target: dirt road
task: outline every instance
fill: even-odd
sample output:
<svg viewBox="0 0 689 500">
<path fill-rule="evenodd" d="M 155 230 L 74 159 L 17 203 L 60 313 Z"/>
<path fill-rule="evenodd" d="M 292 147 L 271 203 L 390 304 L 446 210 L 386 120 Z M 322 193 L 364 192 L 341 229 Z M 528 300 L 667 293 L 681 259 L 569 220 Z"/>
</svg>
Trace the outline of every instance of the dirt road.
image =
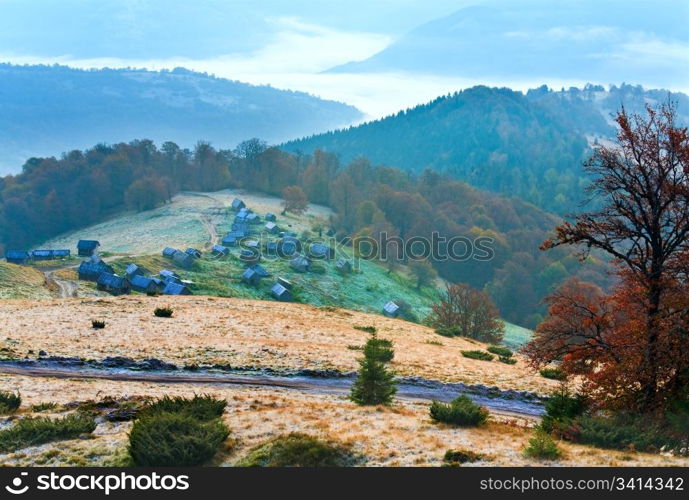
<svg viewBox="0 0 689 500">
<path fill-rule="evenodd" d="M 353 379 L 349 377 L 316 377 L 294 376 L 250 375 L 205 372 L 197 373 L 178 371 L 165 372 L 161 371 L 140 371 L 113 369 L 88 369 L 77 367 L 73 368 L 61 366 L 40 366 L 10 362 L 0 362 L 0 373 L 43 378 L 96 379 L 104 380 L 194 384 L 209 386 L 222 385 L 283 388 L 308 393 L 330 395 L 334 394 L 345 395 L 349 393 Z M 463 392 L 456 385 L 427 380 L 399 379 L 396 398 L 409 400 L 450 401 Z M 497 396 L 480 395 L 468 392 L 469 396 L 477 403 L 497 414 L 532 419 L 538 419 L 543 412 L 543 405 L 537 402 Z"/>
</svg>

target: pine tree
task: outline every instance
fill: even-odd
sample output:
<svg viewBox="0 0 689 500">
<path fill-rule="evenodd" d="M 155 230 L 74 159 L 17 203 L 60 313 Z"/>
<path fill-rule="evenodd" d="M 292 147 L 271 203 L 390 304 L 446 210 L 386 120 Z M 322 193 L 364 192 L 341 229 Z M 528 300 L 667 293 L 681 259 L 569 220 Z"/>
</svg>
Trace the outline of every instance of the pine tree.
<svg viewBox="0 0 689 500">
<path fill-rule="evenodd" d="M 360 405 L 367 405 L 390 404 L 397 390 L 393 372 L 388 370 L 383 359 L 389 358 L 381 350 L 392 351 L 389 343 L 383 343 L 373 334 L 364 347 L 364 357 L 359 361 L 360 367 L 357 378 L 353 384 L 350 397 L 352 401 Z"/>
</svg>

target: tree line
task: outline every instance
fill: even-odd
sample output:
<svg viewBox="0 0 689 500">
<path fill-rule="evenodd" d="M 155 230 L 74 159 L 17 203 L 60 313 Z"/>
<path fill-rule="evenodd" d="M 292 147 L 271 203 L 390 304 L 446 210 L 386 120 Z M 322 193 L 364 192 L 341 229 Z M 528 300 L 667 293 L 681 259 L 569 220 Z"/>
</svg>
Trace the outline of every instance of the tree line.
<svg viewBox="0 0 689 500">
<path fill-rule="evenodd" d="M 538 248 L 558 219 L 521 200 L 485 193 L 431 170 L 414 175 L 395 168 L 374 165 L 365 158 L 359 158 L 343 165 L 336 155 L 321 151 L 309 155 L 289 153 L 252 138 L 231 150 L 217 150 L 207 143 L 201 142 L 192 150 L 183 149 L 169 141 L 159 148 L 147 139 L 126 144 L 98 145 L 86 151 L 72 151 L 59 158 L 31 158 L 24 166 L 21 174 L 0 179 L 0 240 L 8 248 L 22 248 L 36 244 L 58 234 L 93 224 L 124 210 L 146 210 L 165 203 L 182 190 L 209 191 L 235 187 L 281 196 L 286 188 L 300 187 L 310 202 L 330 206 L 336 214 L 330 222 L 338 238 L 365 236 L 431 237 L 433 231 L 444 237 L 491 238 L 494 256 L 490 261 L 433 261 L 436 272 L 448 281 L 465 283 L 490 293 L 505 319 L 527 326 L 536 326 L 546 311 L 540 300 L 570 275 L 606 286 L 608 279 L 601 260 L 591 255 L 583 267 L 571 252 L 563 248 L 548 253 L 540 252 Z M 387 263 L 391 271 L 401 262 L 391 259 Z"/>
</svg>

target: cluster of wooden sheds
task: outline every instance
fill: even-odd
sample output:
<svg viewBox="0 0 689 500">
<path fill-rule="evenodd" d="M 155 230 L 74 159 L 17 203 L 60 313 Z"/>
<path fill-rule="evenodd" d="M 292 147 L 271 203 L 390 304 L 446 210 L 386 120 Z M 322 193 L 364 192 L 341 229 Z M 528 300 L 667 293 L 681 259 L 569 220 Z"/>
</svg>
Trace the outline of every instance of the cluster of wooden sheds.
<svg viewBox="0 0 689 500">
<path fill-rule="evenodd" d="M 336 259 L 336 252 L 332 247 L 320 242 L 303 243 L 294 232 L 281 230 L 274 213 L 267 213 L 262 217 L 248 208 L 241 199 L 235 198 L 231 205 L 234 215 L 230 230 L 222 239 L 220 244 L 214 244 L 210 252 L 217 258 L 227 257 L 235 247 L 239 252 L 238 258 L 246 265 L 240 280 L 248 286 L 258 286 L 263 279 L 271 278 L 272 274 L 260 263 L 263 250 L 267 256 L 289 260 L 290 269 L 300 273 L 310 272 L 314 261 L 333 261 L 337 272 L 345 275 L 354 271 L 351 262 L 343 258 Z M 134 263 L 128 265 L 123 276 L 117 275 L 112 267 L 97 255 L 101 244 L 96 240 L 78 240 L 77 251 L 79 257 L 89 257 L 78 266 L 78 275 L 80 280 L 95 282 L 98 289 L 116 295 L 128 294 L 134 291 L 147 294 L 182 295 L 191 295 L 190 282 L 182 280 L 175 272 L 164 268 L 157 275 Z M 4 254 L 8 263 L 27 264 L 33 261 L 66 259 L 71 256 L 70 250 L 54 249 L 25 250 L 9 250 Z M 183 250 L 167 247 L 161 254 L 183 270 L 192 268 L 196 260 L 202 258 L 202 252 L 194 247 Z M 277 277 L 270 287 L 271 294 L 276 300 L 288 302 L 294 300 L 295 289 L 292 283 L 284 277 Z M 390 317 L 398 317 L 403 307 L 394 301 L 388 301 L 381 312 Z M 258 233 L 268 234 L 272 237 L 261 246 L 259 239 L 252 236 Z"/>
</svg>

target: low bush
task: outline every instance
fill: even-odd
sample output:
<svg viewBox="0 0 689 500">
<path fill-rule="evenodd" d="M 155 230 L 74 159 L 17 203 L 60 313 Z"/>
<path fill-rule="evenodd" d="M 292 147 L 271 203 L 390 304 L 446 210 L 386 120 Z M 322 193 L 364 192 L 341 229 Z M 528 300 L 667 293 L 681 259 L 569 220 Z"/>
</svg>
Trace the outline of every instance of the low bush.
<svg viewBox="0 0 689 500">
<path fill-rule="evenodd" d="M 626 414 L 618 414 L 613 417 L 587 416 L 581 417 L 576 420 L 576 428 L 578 432 L 575 437 L 577 442 L 610 449 L 633 449 L 646 452 L 656 452 L 662 448 L 678 450 L 686 445 L 680 440 L 675 440 L 667 434 L 659 423 L 654 423 L 651 419 L 640 416 L 634 416 Z"/>
<path fill-rule="evenodd" d="M 359 459 L 346 447 L 338 443 L 324 441 L 309 435 L 298 433 L 292 433 L 287 435 L 276 437 L 254 448 L 242 459 L 234 465 L 241 467 L 342 467 L 355 465 Z"/>
<path fill-rule="evenodd" d="M 536 430 L 535 434 L 529 441 L 523 452 L 524 456 L 537 459 L 555 460 L 561 457 L 562 453 L 557 444 L 549 434 L 541 430 Z"/>
<path fill-rule="evenodd" d="M 510 365 L 513 365 L 517 363 L 517 360 L 514 358 L 510 357 L 506 357 L 500 356 L 498 359 L 499 362 Z"/>
<path fill-rule="evenodd" d="M 60 419 L 53 419 L 42 417 L 22 419 L 8 429 L 0 431 L 0 452 L 10 452 L 27 447 L 61 439 L 71 439 L 76 438 L 80 435 L 90 433 L 97 427 L 95 421 L 92 417 L 82 414 L 72 414 Z"/>
<path fill-rule="evenodd" d="M 487 349 L 488 352 L 495 354 L 501 357 L 505 357 L 508 358 L 512 356 L 513 356 L 513 352 L 509 349 L 505 347 L 499 346 L 489 346 Z"/>
<path fill-rule="evenodd" d="M 156 317 L 168 318 L 172 317 L 173 313 L 174 312 L 172 308 L 168 306 L 164 307 L 159 307 L 155 308 L 154 313 Z"/>
<path fill-rule="evenodd" d="M 353 328 L 358 330 L 372 334 L 374 334 L 377 332 L 377 328 L 373 326 L 366 326 L 357 325 L 353 326 Z"/>
<path fill-rule="evenodd" d="M 558 368 L 544 368 L 540 370 L 540 375 L 545 378 L 555 380 L 562 381 L 566 379 L 566 375 L 563 371 Z"/>
<path fill-rule="evenodd" d="M 52 402 L 44 402 L 46 403 L 42 403 L 36 404 L 31 406 L 31 411 L 34 412 L 40 412 L 52 410 L 56 409 L 58 406 L 56 403 Z"/>
<path fill-rule="evenodd" d="M 201 421 L 209 421 L 222 415 L 227 404 L 225 400 L 218 399 L 209 395 L 196 395 L 190 399 L 179 397 L 172 397 L 166 396 L 144 406 L 139 414 L 140 418 L 170 413 L 185 415 Z"/>
<path fill-rule="evenodd" d="M 448 337 L 452 337 L 461 336 L 461 331 L 459 328 L 455 327 L 449 327 L 451 328 L 444 327 L 440 327 L 435 330 L 436 333 L 442 336 Z"/>
<path fill-rule="evenodd" d="M 229 431 L 226 425 L 217 417 L 209 421 L 201 420 L 183 412 L 179 413 L 167 413 L 163 412 L 144 415 L 135 421 L 129 436 L 129 453 L 135 465 L 140 466 L 176 466 L 180 467 L 200 465 L 210 460 L 217 452 L 220 446 L 229 437 Z"/>
<path fill-rule="evenodd" d="M 572 394 L 564 387 L 551 395 L 545 404 L 545 410 L 546 412 L 541 421 L 540 428 L 547 433 L 555 433 L 559 436 L 569 439 L 573 439 L 576 432 L 574 428 L 574 419 L 583 414 L 586 408 L 584 396 Z"/>
<path fill-rule="evenodd" d="M 101 320 L 92 320 L 91 322 L 93 330 L 94 329 L 104 329 L 106 325 L 106 322 Z"/>
<path fill-rule="evenodd" d="M 6 391 L 0 391 L 0 414 L 4 414 L 13 413 L 20 407 L 21 403 L 21 396 L 19 392 L 15 393 Z"/>
<path fill-rule="evenodd" d="M 486 352 L 478 350 L 462 350 L 461 352 L 464 357 L 478 360 L 487 361 L 492 361 L 494 358 L 494 356 Z"/>
<path fill-rule="evenodd" d="M 468 450 L 455 449 L 451 449 L 447 450 L 443 458 L 444 463 L 449 466 L 458 466 L 465 463 L 475 462 L 487 459 L 485 456 Z"/>
<path fill-rule="evenodd" d="M 461 395 L 448 404 L 434 401 L 430 407 L 430 417 L 436 422 L 440 422 L 458 426 L 477 426 L 483 424 L 487 419 L 489 414 L 486 409 L 474 403 L 471 398 L 465 395 Z"/>
</svg>

